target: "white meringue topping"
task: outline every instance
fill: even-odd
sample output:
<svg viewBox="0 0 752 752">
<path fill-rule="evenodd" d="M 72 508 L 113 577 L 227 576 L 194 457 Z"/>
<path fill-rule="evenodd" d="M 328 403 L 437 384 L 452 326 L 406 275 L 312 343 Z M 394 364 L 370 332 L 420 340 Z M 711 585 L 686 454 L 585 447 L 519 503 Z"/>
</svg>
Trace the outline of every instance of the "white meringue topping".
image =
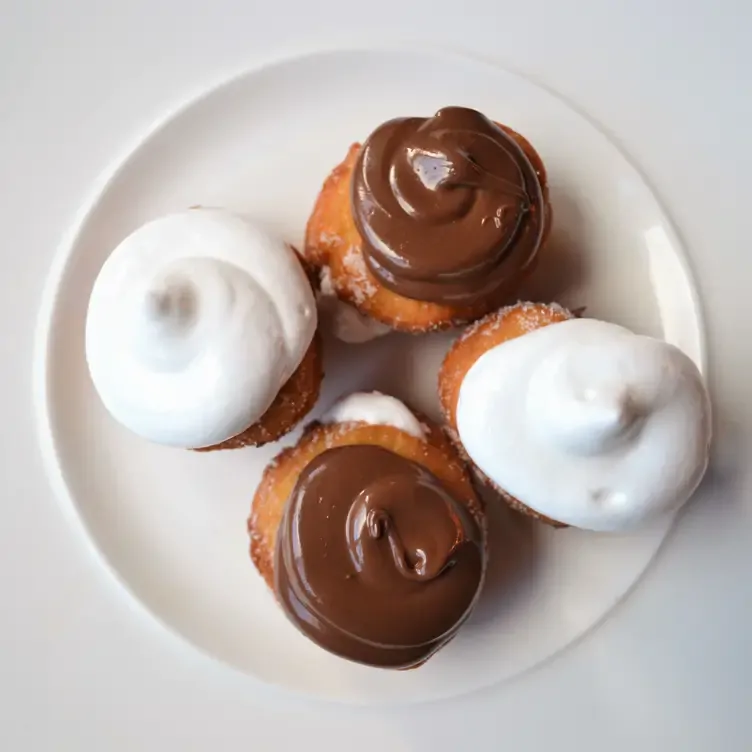
<svg viewBox="0 0 752 752">
<path fill-rule="evenodd" d="M 317 321 L 314 294 L 291 248 L 242 217 L 224 210 L 199 208 L 153 220 L 123 240 L 106 261 L 93 287 L 86 324 L 86 353 L 92 379 L 107 409 L 122 424 L 150 441 L 193 449 L 213 445 L 243 432 L 266 412 L 281 388 L 301 362 L 313 338 Z"/>
<path fill-rule="evenodd" d="M 546 326 L 490 349 L 473 364 L 461 385 L 456 417 L 459 436 L 472 461 L 497 485 L 539 513 L 563 523 L 592 530 L 617 530 L 634 526 L 653 516 L 678 509 L 692 494 L 706 470 L 711 429 L 709 397 L 695 363 L 674 346 L 609 323 L 587 319 L 576 319 Z"/>
<path fill-rule="evenodd" d="M 425 440 L 425 431 L 421 423 L 411 410 L 402 402 L 394 397 L 375 391 L 371 392 L 357 392 L 344 397 L 331 408 L 321 420 L 325 423 L 363 422 L 372 425 L 382 425 L 391 426 L 407 433 L 421 440 Z"/>
</svg>

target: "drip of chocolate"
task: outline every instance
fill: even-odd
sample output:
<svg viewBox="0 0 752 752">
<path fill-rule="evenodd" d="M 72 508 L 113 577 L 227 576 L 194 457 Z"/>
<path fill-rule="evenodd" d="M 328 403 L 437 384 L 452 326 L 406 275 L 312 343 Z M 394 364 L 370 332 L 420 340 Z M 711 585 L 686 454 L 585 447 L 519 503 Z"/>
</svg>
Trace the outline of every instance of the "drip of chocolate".
<svg viewBox="0 0 752 752">
<path fill-rule="evenodd" d="M 275 553 L 275 591 L 288 616 L 301 631 L 325 649 L 349 659 L 376 666 L 405 669 L 421 663 L 453 637 L 477 599 L 485 572 L 484 533 L 476 518 L 424 467 L 377 446 L 358 445 L 331 449 L 316 457 L 302 472 L 288 503 L 279 529 Z"/>
<path fill-rule="evenodd" d="M 353 217 L 363 241 L 363 254 L 370 270 L 385 287 L 407 298 L 447 304 L 471 305 L 494 294 L 533 262 L 544 236 L 547 209 L 539 174 L 513 136 L 475 110 L 448 106 L 431 118 L 402 118 L 385 122 L 368 138 L 361 151 L 353 173 L 351 200 Z"/>
</svg>

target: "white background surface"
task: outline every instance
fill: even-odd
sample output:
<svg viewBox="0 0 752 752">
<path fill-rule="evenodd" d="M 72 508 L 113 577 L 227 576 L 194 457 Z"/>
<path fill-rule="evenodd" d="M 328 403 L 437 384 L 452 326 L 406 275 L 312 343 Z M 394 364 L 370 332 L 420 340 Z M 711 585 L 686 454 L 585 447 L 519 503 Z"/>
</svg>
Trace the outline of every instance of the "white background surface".
<svg viewBox="0 0 752 752">
<path fill-rule="evenodd" d="M 333 749 L 466 749 L 476 749 L 741 750 L 749 747 L 748 717 L 752 699 L 752 506 L 749 464 L 752 433 L 750 318 L 749 179 L 752 168 L 749 31 L 752 14 L 743 0 L 718 2 L 546 2 L 381 0 L 371 8 L 355 2 L 274 2 L 266 6 L 230 0 L 129 0 L 113 10 L 94 0 L 0 2 L 0 217 L 3 229 L 0 346 L 4 399 L 0 457 L 4 512 L 0 532 L 0 580 L 3 596 L 0 632 L 0 748 L 10 750 L 291 749 L 326 743 Z M 718 420 L 716 462 L 699 504 L 691 505 L 646 580 L 598 631 L 555 661 L 514 683 L 455 701 L 388 713 L 309 704 L 260 689 L 192 652 L 128 605 L 65 518 L 42 476 L 30 416 L 31 341 L 35 314 L 48 264 L 62 233 L 98 175 L 168 109 L 254 62 L 311 49 L 416 40 L 463 49 L 510 64 L 566 96 L 604 126 L 646 173 L 686 241 L 699 282 L 709 327 L 711 380 Z"/>
</svg>

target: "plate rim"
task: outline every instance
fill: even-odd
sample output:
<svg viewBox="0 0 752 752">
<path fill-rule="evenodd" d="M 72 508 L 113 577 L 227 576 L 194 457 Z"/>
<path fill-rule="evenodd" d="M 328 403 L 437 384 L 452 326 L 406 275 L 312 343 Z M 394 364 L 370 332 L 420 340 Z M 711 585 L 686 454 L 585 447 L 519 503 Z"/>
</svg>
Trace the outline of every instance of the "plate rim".
<svg viewBox="0 0 752 752">
<path fill-rule="evenodd" d="M 258 58 L 251 64 L 244 64 L 232 72 L 201 83 L 170 103 L 143 128 L 137 128 L 92 182 L 63 231 L 51 257 L 38 301 L 32 340 L 32 394 L 34 429 L 45 475 L 59 507 L 90 553 L 108 574 L 108 583 L 127 595 L 127 602 L 141 617 L 160 625 L 163 635 L 174 637 L 183 648 L 192 650 L 213 665 L 219 665 L 246 679 L 261 691 L 302 701 L 357 707 L 392 707 L 395 702 L 363 696 L 343 699 L 322 695 L 262 679 L 215 654 L 189 638 L 141 599 L 98 544 L 83 515 L 79 512 L 61 462 L 54 431 L 48 429 L 52 423 L 49 364 L 54 317 L 60 286 L 72 257 L 72 252 L 100 200 L 126 167 L 131 157 L 145 144 L 189 110 L 218 92 L 263 71 L 288 65 L 299 65 L 309 59 L 353 55 L 377 55 L 394 54 L 451 59 L 515 77 L 542 90 L 574 112 L 602 135 L 645 185 L 665 220 L 665 229 L 678 251 L 676 257 L 680 263 L 697 320 L 698 365 L 704 378 L 708 379 L 708 327 L 688 244 L 678 229 L 661 196 L 643 170 L 622 146 L 618 138 L 570 99 L 507 61 L 469 52 L 445 45 L 399 43 L 378 45 L 313 45 L 291 54 L 283 51 Z M 682 510 L 670 516 L 666 531 L 645 567 L 614 604 L 583 631 L 554 653 L 512 676 L 446 697 L 411 700 L 410 705 L 424 705 L 468 696 L 510 683 L 532 672 L 542 670 L 565 653 L 578 646 L 618 610 L 653 569 L 668 540 L 672 538 L 682 514 Z"/>
</svg>

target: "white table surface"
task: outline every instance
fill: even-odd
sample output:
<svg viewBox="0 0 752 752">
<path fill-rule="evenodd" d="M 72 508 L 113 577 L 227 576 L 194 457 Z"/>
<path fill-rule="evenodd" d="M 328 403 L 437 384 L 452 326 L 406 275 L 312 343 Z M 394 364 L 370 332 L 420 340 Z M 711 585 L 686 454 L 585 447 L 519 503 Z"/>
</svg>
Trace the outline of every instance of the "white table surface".
<svg viewBox="0 0 752 752">
<path fill-rule="evenodd" d="M 382 0 L 369 4 L 339 0 L 254 2 L 243 0 L 0 0 L 0 209 L 3 269 L 0 345 L 3 391 L 0 463 L 3 515 L 0 527 L 0 750 L 280 750 L 324 747 L 334 750 L 597 750 L 744 750 L 752 748 L 748 714 L 752 709 L 752 475 L 752 404 L 743 385 L 752 365 L 750 219 L 752 159 L 752 6 L 742 0 L 635 0 L 631 2 L 588 0 Z M 31 348 L 34 319 L 48 265 L 61 235 L 98 177 L 153 122 L 178 104 L 226 77 L 267 59 L 313 49 L 415 41 L 463 49 L 508 64 L 559 92 L 601 124 L 639 165 L 664 202 L 689 249 L 708 318 L 712 385 L 718 423 L 715 461 L 703 504 L 690 506 L 645 580 L 599 629 L 552 662 L 508 685 L 452 701 L 388 712 L 311 703 L 264 691 L 177 641 L 124 598 L 65 515 L 46 484 L 37 450 L 31 414 Z"/>
</svg>

